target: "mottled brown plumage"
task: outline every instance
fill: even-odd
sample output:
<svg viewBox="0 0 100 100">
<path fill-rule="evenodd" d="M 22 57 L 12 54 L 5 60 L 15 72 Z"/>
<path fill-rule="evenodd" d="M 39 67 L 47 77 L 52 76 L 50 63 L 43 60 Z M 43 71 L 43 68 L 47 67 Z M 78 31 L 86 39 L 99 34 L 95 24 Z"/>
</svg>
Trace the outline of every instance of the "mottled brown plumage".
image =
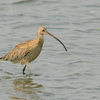
<svg viewBox="0 0 100 100">
<path fill-rule="evenodd" d="M 44 41 L 44 39 L 43 35 L 46 34 L 51 36 L 58 40 L 64 47 L 66 51 L 67 51 L 67 50 L 63 43 L 58 39 L 47 31 L 47 29 L 43 27 L 40 27 L 38 30 L 37 35 L 37 39 L 33 39 L 28 41 L 23 42 L 15 46 L 12 50 L 13 51 L 11 51 L 4 56 L 5 57 L 0 58 L 0 60 L 11 61 L 13 63 L 19 63 L 23 65 L 24 63 L 25 65 L 25 67 L 23 69 L 23 74 L 25 74 L 25 72 L 24 72 L 26 68 L 27 65 L 30 74 L 32 74 L 29 68 L 29 63 L 37 58 L 40 53 L 41 52 Z"/>
</svg>

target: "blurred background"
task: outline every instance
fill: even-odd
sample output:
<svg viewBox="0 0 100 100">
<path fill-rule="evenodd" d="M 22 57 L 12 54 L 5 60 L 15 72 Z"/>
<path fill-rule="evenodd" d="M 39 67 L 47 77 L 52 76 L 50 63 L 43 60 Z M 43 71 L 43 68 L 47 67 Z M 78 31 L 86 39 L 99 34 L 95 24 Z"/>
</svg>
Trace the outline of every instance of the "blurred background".
<svg viewBox="0 0 100 100">
<path fill-rule="evenodd" d="M 100 52 L 100 0 L 0 0 L 0 56 L 3 56 L 11 50 L 17 44 L 21 42 L 36 38 L 37 29 L 42 26 L 46 27 L 49 32 L 58 38 L 64 43 L 68 50 L 68 52 L 65 51 L 61 44 L 50 36 L 44 36 L 45 42 L 41 53 L 39 57 L 34 61 L 30 64 L 30 68 L 33 74 L 35 74 L 38 76 L 27 76 L 22 74 L 22 70 L 24 66 L 19 64 L 13 64 L 10 62 L 4 61 L 0 61 L 0 99 L 3 100 L 100 100 L 100 56 L 99 58 Z"/>
</svg>

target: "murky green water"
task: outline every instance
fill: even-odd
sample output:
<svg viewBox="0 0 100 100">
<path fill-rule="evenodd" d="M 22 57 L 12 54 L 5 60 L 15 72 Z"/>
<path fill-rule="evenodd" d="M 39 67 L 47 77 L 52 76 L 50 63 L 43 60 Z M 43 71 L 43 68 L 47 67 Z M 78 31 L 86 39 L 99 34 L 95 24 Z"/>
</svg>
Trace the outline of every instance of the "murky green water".
<svg viewBox="0 0 100 100">
<path fill-rule="evenodd" d="M 45 41 L 43 49 L 39 57 L 34 61 L 30 64 L 31 72 L 37 76 L 28 76 L 22 75 L 22 70 L 24 66 L 17 64 L 13 64 L 10 62 L 1 61 L 0 64 L 0 100 L 100 100 L 100 56 L 99 58 L 100 52 L 100 0 L 87 0 L 83 1 L 79 0 L 1 0 L 0 3 L 0 55 L 1 57 L 11 50 L 15 45 L 23 41 L 26 41 L 30 39 L 36 38 L 36 34 L 37 30 L 41 25 L 47 28 L 49 32 L 57 37 L 67 46 L 68 52 L 65 51 L 61 44 L 54 39 L 48 36 L 45 36 Z"/>
</svg>

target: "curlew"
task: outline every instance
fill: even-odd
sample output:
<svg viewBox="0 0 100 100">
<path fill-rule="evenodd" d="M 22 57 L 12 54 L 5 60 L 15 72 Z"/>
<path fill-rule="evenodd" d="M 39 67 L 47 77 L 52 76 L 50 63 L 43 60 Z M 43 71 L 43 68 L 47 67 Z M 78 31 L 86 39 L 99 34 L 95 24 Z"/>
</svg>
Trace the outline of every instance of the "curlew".
<svg viewBox="0 0 100 100">
<path fill-rule="evenodd" d="M 22 42 L 17 45 L 9 52 L 4 56 L 0 58 L 0 60 L 9 61 L 11 61 L 13 63 L 19 63 L 23 65 L 23 64 L 25 65 L 22 71 L 23 74 L 25 74 L 25 71 L 26 67 L 28 68 L 29 74 L 32 74 L 29 67 L 29 63 L 36 59 L 40 53 L 41 52 L 44 41 L 44 39 L 43 35 L 45 34 L 50 36 L 54 38 L 60 42 L 62 44 L 66 51 L 67 51 L 67 50 L 64 44 L 57 38 L 48 32 L 46 28 L 44 27 L 40 27 L 37 32 L 37 39 L 33 39 L 23 42 Z"/>
</svg>

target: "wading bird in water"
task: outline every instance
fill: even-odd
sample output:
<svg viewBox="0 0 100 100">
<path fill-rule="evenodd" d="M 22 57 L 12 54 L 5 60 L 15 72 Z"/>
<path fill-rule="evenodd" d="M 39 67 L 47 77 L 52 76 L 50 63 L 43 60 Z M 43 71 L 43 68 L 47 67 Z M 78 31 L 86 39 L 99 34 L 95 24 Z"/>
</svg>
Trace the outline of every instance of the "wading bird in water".
<svg viewBox="0 0 100 100">
<path fill-rule="evenodd" d="M 66 51 L 67 51 L 67 50 L 64 44 L 57 38 L 48 32 L 46 28 L 44 27 L 40 27 L 37 32 L 37 39 L 31 39 L 31 40 L 20 43 L 13 48 L 12 51 L 11 51 L 4 56 L 0 58 L 0 60 L 9 61 L 11 61 L 13 63 L 19 63 L 23 65 L 23 64 L 25 65 L 22 71 L 23 74 L 25 74 L 25 71 L 26 67 L 28 68 L 29 74 L 32 74 L 29 67 L 29 63 L 36 59 L 40 53 L 41 52 L 44 41 L 44 39 L 43 35 L 45 34 L 50 36 L 54 38 L 60 42 L 62 44 Z"/>
</svg>

